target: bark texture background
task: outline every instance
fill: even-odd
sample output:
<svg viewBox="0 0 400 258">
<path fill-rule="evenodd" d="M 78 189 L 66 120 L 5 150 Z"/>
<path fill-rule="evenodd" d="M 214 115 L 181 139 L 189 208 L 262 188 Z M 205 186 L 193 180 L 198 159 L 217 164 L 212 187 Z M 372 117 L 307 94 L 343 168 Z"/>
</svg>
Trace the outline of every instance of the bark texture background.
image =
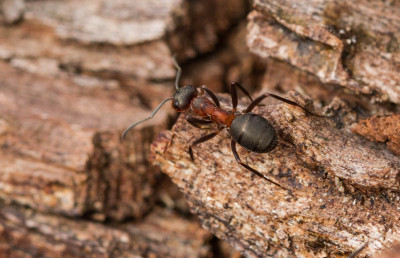
<svg viewBox="0 0 400 258">
<path fill-rule="evenodd" d="M 191 162 L 187 151 L 189 143 L 207 132 L 190 127 L 181 116 L 171 131 L 162 132 L 153 145 L 154 159 L 186 195 L 193 212 L 201 218 L 203 225 L 219 237 L 227 240 L 248 256 L 310 257 L 347 256 L 368 242 L 360 255 L 365 256 L 375 255 L 394 245 L 399 237 L 399 157 L 396 153 L 398 126 L 396 113 L 398 109 L 399 69 L 399 29 L 397 17 L 400 11 L 396 2 L 375 3 L 360 1 L 350 3 L 338 1 L 255 1 L 254 10 L 248 15 L 248 28 L 247 43 L 252 53 L 268 59 L 261 90 L 285 92 L 295 89 L 302 94 L 292 92 L 287 95 L 303 106 L 312 107 L 304 96 L 309 96 L 314 99 L 316 108 L 324 117 L 306 116 L 301 109 L 283 104 L 277 104 L 258 109 L 258 113 L 269 119 L 277 130 L 281 140 L 276 150 L 268 154 L 255 154 L 240 148 L 239 153 L 245 162 L 292 191 L 293 195 L 259 178 L 237 165 L 229 147 L 229 135 L 223 133 L 211 141 L 195 146 L 195 162 Z M 228 109 L 230 103 L 229 96 L 220 96 Z M 388 144 L 373 143 L 359 136 L 355 132 L 375 141 Z"/>
<path fill-rule="evenodd" d="M 157 118 L 139 127 L 121 144 L 119 135 L 131 123 L 148 115 L 159 102 L 172 94 L 175 71 L 170 57 L 176 52 L 181 62 L 202 56 L 216 49 L 222 35 L 232 39 L 245 31 L 244 20 L 248 11 L 248 2 L 240 0 L 231 2 L 228 9 L 222 1 L 100 1 L 96 0 L 74 1 L 17 1 L 1 0 L 0 5 L 0 195 L 1 202 L 0 254 L 13 257 L 20 256 L 27 257 L 48 256 L 55 257 L 96 255 L 102 257 L 140 256 L 181 257 L 230 256 L 236 253 L 202 228 L 188 212 L 186 202 L 171 181 L 147 161 L 151 143 L 158 132 L 166 128 L 174 118 L 166 109 L 159 112 Z M 222 91 L 222 83 L 227 73 L 238 74 L 241 69 L 229 72 L 245 45 L 243 39 L 238 51 L 227 47 L 188 65 L 188 76 L 194 82 L 207 75 L 216 91 Z M 252 69 L 243 69 L 251 74 Z"/>
<path fill-rule="evenodd" d="M 240 257 L 229 245 L 249 256 L 346 256 L 368 242 L 361 255 L 373 256 L 392 246 L 399 237 L 399 162 L 398 116 L 400 97 L 400 7 L 397 1 L 374 2 L 361 0 L 351 2 L 318 0 L 308 1 L 255 0 L 253 8 L 246 0 L 213 0 L 201 1 L 175 0 L 161 1 L 95 0 L 49 1 L 0 0 L 0 254 L 10 256 L 81 256 L 94 255 L 102 257 L 140 256 L 201 257 Z M 169 107 L 160 110 L 156 118 L 139 126 L 129 133 L 125 142 L 120 143 L 120 134 L 129 124 L 144 118 L 164 99 L 172 96 L 175 73 L 171 58 L 174 52 L 185 71 L 180 84 L 206 85 L 216 92 L 226 91 L 230 81 L 239 81 L 252 92 L 269 91 L 288 96 L 300 104 L 323 114 L 322 118 L 307 115 L 300 109 L 268 100 L 257 111 L 272 122 L 280 137 L 278 147 L 271 154 L 253 154 L 239 147 L 239 153 L 245 162 L 292 190 L 292 195 L 258 178 L 236 165 L 229 148 L 229 136 L 223 133 L 211 141 L 195 147 L 195 163 L 188 158 L 187 150 L 189 142 L 207 132 L 192 128 L 180 116 L 171 131 L 162 131 L 171 127 L 177 117 Z M 229 95 L 219 95 L 225 106 L 229 110 Z M 204 227 L 191 215 L 185 199 Z M 152 164 L 149 160 L 151 142 L 155 139 L 152 148 Z M 241 109 L 248 103 L 242 99 Z"/>
</svg>

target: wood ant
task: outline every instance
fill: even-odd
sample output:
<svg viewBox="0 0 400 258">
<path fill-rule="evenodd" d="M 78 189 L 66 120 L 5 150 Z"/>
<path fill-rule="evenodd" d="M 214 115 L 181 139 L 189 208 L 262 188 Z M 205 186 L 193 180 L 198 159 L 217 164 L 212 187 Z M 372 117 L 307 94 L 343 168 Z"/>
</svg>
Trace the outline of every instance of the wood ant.
<svg viewBox="0 0 400 258">
<path fill-rule="evenodd" d="M 237 163 L 258 176 L 277 186 L 289 191 L 289 190 L 265 176 L 255 169 L 242 162 L 236 150 L 236 143 L 250 151 L 258 153 L 267 153 L 273 150 L 277 146 L 278 140 L 277 134 L 274 128 L 267 119 L 260 115 L 255 114 L 251 112 L 264 98 L 271 97 L 291 105 L 302 108 L 305 112 L 310 114 L 315 115 L 298 104 L 294 102 L 274 94 L 268 93 L 263 94 L 254 100 L 243 86 L 236 82 L 231 82 L 231 90 L 232 108 L 230 111 L 222 109 L 219 101 L 215 94 L 204 85 L 199 90 L 192 86 L 188 85 L 181 87 L 178 86 L 182 70 L 174 56 L 173 63 L 177 70 L 175 85 L 176 89 L 172 97 L 162 101 L 150 116 L 129 126 L 123 133 L 121 139 L 123 140 L 129 131 L 139 124 L 152 118 L 165 103 L 171 100 L 173 109 L 178 112 L 185 112 L 188 114 L 186 119 L 192 126 L 203 129 L 205 125 L 216 124 L 218 128 L 216 131 L 202 136 L 190 144 L 188 149 L 190 157 L 194 161 L 192 148 L 196 145 L 207 141 L 219 134 L 224 129 L 226 129 L 231 138 L 231 149 Z M 238 103 L 238 98 L 236 88 L 239 88 L 251 101 L 244 114 L 237 114 L 236 111 Z M 211 99 L 205 97 L 205 91 Z M 192 114 L 202 118 L 200 119 L 192 116 Z"/>
</svg>

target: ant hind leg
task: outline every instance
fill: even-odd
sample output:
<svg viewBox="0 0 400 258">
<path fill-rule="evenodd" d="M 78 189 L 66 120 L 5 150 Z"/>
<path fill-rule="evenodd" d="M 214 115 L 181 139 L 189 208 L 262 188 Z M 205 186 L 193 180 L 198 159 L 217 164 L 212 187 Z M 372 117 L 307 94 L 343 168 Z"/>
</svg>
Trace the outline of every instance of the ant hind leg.
<svg viewBox="0 0 400 258">
<path fill-rule="evenodd" d="M 268 97 L 271 97 L 286 103 L 291 105 L 299 107 L 305 111 L 307 113 L 314 116 L 323 117 L 323 116 L 316 114 L 313 113 L 309 111 L 300 105 L 295 102 L 285 98 L 279 96 L 274 94 L 269 93 L 265 93 L 255 99 L 247 108 L 245 112 L 245 113 L 249 113 L 250 112 L 264 99 Z"/>
<path fill-rule="evenodd" d="M 275 182 L 265 176 L 258 171 L 253 168 L 242 162 L 237 152 L 236 147 L 236 143 L 232 138 L 231 143 L 231 149 L 236 160 L 238 164 L 239 164 L 256 175 L 273 184 L 287 191 L 292 195 L 291 191 L 290 190 Z"/>
<path fill-rule="evenodd" d="M 206 135 L 204 135 L 198 139 L 192 142 L 190 146 L 189 147 L 189 154 L 190 156 L 192 161 L 194 161 L 194 158 L 192 148 L 196 145 L 207 141 L 211 139 L 217 135 L 218 135 L 220 131 L 217 131 Z"/>
</svg>

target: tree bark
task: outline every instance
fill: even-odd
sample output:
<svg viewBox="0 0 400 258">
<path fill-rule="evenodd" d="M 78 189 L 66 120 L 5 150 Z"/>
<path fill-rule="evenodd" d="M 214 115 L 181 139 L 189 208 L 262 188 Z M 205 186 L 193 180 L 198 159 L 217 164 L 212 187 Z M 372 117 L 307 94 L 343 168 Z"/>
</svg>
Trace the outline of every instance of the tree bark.
<svg viewBox="0 0 400 258">
<path fill-rule="evenodd" d="M 158 136 L 152 147 L 155 162 L 169 175 L 187 197 L 192 211 L 200 217 L 203 225 L 219 237 L 225 239 L 248 256 L 306 257 L 347 256 L 366 244 L 366 248 L 361 250 L 361 256 L 371 256 L 391 247 L 399 239 L 399 172 L 400 158 L 396 154 L 398 125 L 397 116 L 392 113 L 398 111 L 400 76 L 399 70 L 400 39 L 398 17 L 400 9 L 397 2 L 377 3 L 362 0 L 353 2 L 333 1 L 269 1 L 257 0 L 248 18 L 247 44 L 253 53 L 266 59 L 267 70 L 264 76 L 263 88 L 283 93 L 294 89 L 302 93 L 291 92 L 288 96 L 309 110 L 313 109 L 308 100 L 301 95 L 311 96 L 323 117 L 308 116 L 300 108 L 267 100 L 264 102 L 272 105 L 255 110 L 270 121 L 278 132 L 280 141 L 277 148 L 269 154 L 257 154 L 238 147 L 239 154 L 244 162 L 290 191 L 284 190 L 253 174 L 236 163 L 230 149 L 229 134 L 223 132 L 211 140 L 194 147 L 194 163 L 189 159 L 188 148 L 191 142 L 209 132 L 196 129 L 187 124 L 182 115 L 171 131 L 165 131 Z M 220 95 L 226 109 L 230 109 L 230 97 Z M 353 133 L 364 135 L 375 143 Z"/>
<path fill-rule="evenodd" d="M 106 225 L 88 221 L 71 219 L 37 212 L 30 209 L 13 206 L 1 208 L 0 215 L 0 252 L 2 256 L 13 257 L 34 257 L 38 256 L 51 257 L 138 257 L 148 256 L 179 257 L 205 257 L 210 255 L 211 246 L 206 244 L 211 235 L 199 226 L 195 221 L 186 219 L 171 211 L 157 209 L 147 216 L 145 220 L 137 223 L 126 223 L 118 225 Z"/>
<path fill-rule="evenodd" d="M 325 84 L 337 84 L 350 90 L 355 94 L 366 94 L 375 101 L 388 101 L 398 104 L 400 100 L 399 90 L 400 78 L 399 74 L 400 40 L 400 21 L 396 18 L 399 14 L 399 3 L 395 1 L 387 2 L 373 2 L 361 0 L 348 2 L 338 1 L 276 1 L 256 0 L 255 9 L 249 16 L 248 27 L 249 31 L 247 40 L 250 51 L 262 57 L 271 57 L 283 60 L 297 67 L 314 75 Z"/>
<path fill-rule="evenodd" d="M 169 124 L 168 112 L 162 110 L 157 114 L 158 118 L 136 128 L 127 138 L 124 144 L 120 144 L 120 134 L 130 123 L 144 118 L 164 99 L 172 95 L 175 72 L 171 58 L 171 41 L 176 37 L 191 41 L 187 31 L 196 31 L 196 39 L 203 41 L 203 47 L 181 50 L 192 54 L 180 55 L 181 59 L 203 53 L 214 47 L 219 33 L 225 31 L 245 14 L 245 1 L 233 1 L 232 9 L 225 9 L 222 14 L 202 12 L 191 18 L 189 10 L 205 10 L 205 2 L 195 7 L 183 1 L 148 2 L 112 1 L 85 1 L 54 2 L 50 1 L 16 2 L 4 1 L 2 21 L 6 22 L 0 28 L 0 58 L 5 62 L 1 63 L 0 91 L 3 96 L 0 101 L 2 144 L 0 160 L 3 170 L 0 176 L 4 186 L 0 192 L 1 197 L 47 212 L 54 212 L 77 216 L 92 212 L 97 219 L 113 218 L 121 220 L 127 217 L 140 218 L 153 205 L 156 180 L 160 172 L 146 161 L 150 144 L 156 133 Z M 189 23 L 185 32 L 178 30 L 179 18 Z M 18 9 L 21 21 L 11 26 L 18 18 L 8 19 Z M 215 12 L 222 9 L 221 1 L 209 5 L 215 5 Z M 191 19 L 200 19 L 199 14 L 204 20 L 199 24 Z"/>
<path fill-rule="evenodd" d="M 176 195 L 173 189 L 163 190 L 164 180 L 159 170 L 148 162 L 150 144 L 156 133 L 168 126 L 174 119 L 166 108 L 159 111 L 154 119 L 137 127 L 128 134 L 124 142 L 120 143 L 120 135 L 131 123 L 146 118 L 159 103 L 172 95 L 176 71 L 171 58 L 176 51 L 180 62 L 211 52 L 220 44 L 221 36 L 239 23 L 246 15 L 248 3 L 243 0 L 232 0 L 228 9 L 222 1 L 205 1 L 199 2 L 176 0 L 164 1 L 92 0 L 76 1 L 19 1 L 0 0 L 0 199 L 5 202 L 0 205 L 2 231 L 0 255 L 45 256 L 86 256 L 86 252 L 98 256 L 151 255 L 181 257 L 202 257 L 211 255 L 211 248 L 210 235 L 199 228 L 196 221 L 186 219 L 181 215 L 174 215 L 159 207 L 178 210 L 187 216 L 181 195 Z M 166 212 L 165 218 L 158 227 L 169 224 L 165 235 L 145 221 Z M 215 77 L 215 89 L 220 89 L 227 69 L 234 58 L 218 66 L 220 71 Z M 135 220 L 139 229 L 133 227 L 134 235 L 119 228 L 121 221 Z M 207 61 L 194 72 L 198 76 L 205 74 L 208 63 L 217 63 L 218 57 Z M 116 225 L 104 225 L 111 220 Z M 44 220 L 37 222 L 37 216 Z M 46 224 L 47 218 L 52 224 Z"/>
<path fill-rule="evenodd" d="M 399 6 L 396 1 L 374 2 L 363 0 L 350 2 L 336 1 L 293 1 L 257 0 L 248 18 L 247 45 L 256 56 L 250 56 L 245 49 L 246 33 L 242 21 L 249 9 L 246 0 L 225 1 L 219 0 L 195 1 L 172 0 L 166 1 L 91 0 L 53 1 L 0 0 L 0 200 L 0 254 L 27 256 L 79 256 L 86 252 L 101 256 L 148 255 L 194 257 L 214 255 L 220 244 L 210 243 L 210 235 L 199 229 L 195 222 L 167 210 L 174 209 L 186 215 L 186 206 L 175 190 L 164 186 L 160 170 L 149 163 L 150 144 L 156 133 L 168 127 L 173 121 L 167 108 L 161 109 L 153 119 L 136 127 L 121 145 L 120 134 L 130 124 L 147 117 L 161 101 L 172 96 L 175 71 L 171 58 L 175 52 L 185 71 L 180 84 L 207 85 L 217 93 L 232 81 L 239 81 L 252 91 L 261 83 L 263 90 L 274 91 L 293 99 L 310 110 L 314 109 L 305 95 L 314 100 L 317 112 L 325 117 L 307 116 L 301 109 L 268 100 L 264 103 L 274 105 L 257 108 L 256 112 L 269 119 L 278 132 L 280 140 L 277 149 L 267 154 L 251 153 L 238 146 L 239 153 L 243 161 L 286 188 L 289 192 L 275 186 L 236 164 L 229 147 L 229 135 L 222 133 L 211 141 L 194 147 L 195 161 L 188 159 L 187 146 L 205 132 L 190 127 L 181 116 L 173 129 L 162 133 L 153 144 L 153 158 L 186 195 L 193 213 L 198 214 L 204 226 L 249 256 L 346 256 L 367 243 L 361 255 L 372 255 L 390 247 L 398 237 L 399 162 L 396 112 L 400 101 L 400 39 Z M 230 108 L 230 97 L 219 95 L 226 109 Z"/>
<path fill-rule="evenodd" d="M 279 135 L 280 142 L 275 150 L 266 154 L 256 154 L 239 147 L 239 154 L 244 162 L 290 191 L 284 190 L 255 175 L 237 164 L 230 150 L 229 136 L 223 133 L 211 140 L 194 147 L 195 162 L 191 162 L 188 152 L 188 146 L 195 139 L 206 133 L 189 125 L 182 115 L 171 131 L 165 131 L 158 136 L 152 147 L 155 162 L 166 172 L 185 194 L 193 212 L 199 216 L 203 225 L 219 237 L 224 239 L 249 256 L 305 256 L 348 255 L 368 241 L 369 244 L 364 254 L 372 254 L 388 247 L 400 237 L 398 199 L 400 158 L 387 151 L 383 145 L 372 145 L 363 139 L 335 126 L 335 121 L 331 118 L 306 115 L 302 109 L 286 104 L 280 104 L 261 108 L 256 112 L 265 117 L 273 124 Z M 294 92 L 289 96 L 303 106 L 307 106 L 304 98 Z M 326 107 L 326 112 L 333 107 Z"/>
</svg>

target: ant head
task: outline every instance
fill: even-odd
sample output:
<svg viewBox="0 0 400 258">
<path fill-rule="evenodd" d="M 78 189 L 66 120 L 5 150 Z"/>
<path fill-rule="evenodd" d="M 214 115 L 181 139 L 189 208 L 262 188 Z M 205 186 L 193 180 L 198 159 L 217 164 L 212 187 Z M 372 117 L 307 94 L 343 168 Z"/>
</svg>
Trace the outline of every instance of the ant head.
<svg viewBox="0 0 400 258">
<path fill-rule="evenodd" d="M 173 97 L 172 107 L 177 111 L 180 112 L 184 111 L 188 109 L 193 99 L 198 96 L 198 92 L 196 88 L 192 86 L 188 85 L 183 87 L 179 88 L 174 92 Z"/>
</svg>

